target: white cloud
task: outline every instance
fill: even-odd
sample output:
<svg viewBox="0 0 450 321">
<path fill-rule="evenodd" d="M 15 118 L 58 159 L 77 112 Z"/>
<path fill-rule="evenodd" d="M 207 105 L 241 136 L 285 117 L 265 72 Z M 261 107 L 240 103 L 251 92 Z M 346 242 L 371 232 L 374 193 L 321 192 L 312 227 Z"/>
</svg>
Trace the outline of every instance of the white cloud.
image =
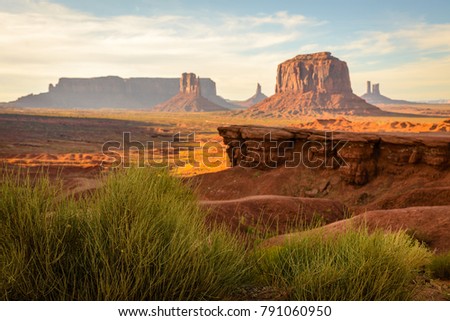
<svg viewBox="0 0 450 321">
<path fill-rule="evenodd" d="M 0 12 L 0 46 L 9 50 L 0 50 L 0 83 L 7 83 L 9 78 L 13 82 L 22 76 L 46 81 L 32 86 L 23 86 L 23 94 L 46 91 L 49 82 L 55 82 L 58 77 L 88 77 L 114 74 L 122 76 L 177 77 L 184 71 L 192 71 L 204 76 L 213 78 L 218 84 L 219 92 L 228 98 L 246 98 L 253 94 L 255 83 L 259 81 L 267 93 L 271 93 L 274 82 L 276 66 L 280 60 L 290 58 L 282 51 L 273 49 L 299 40 L 303 34 L 294 27 L 301 26 L 303 31 L 321 22 L 298 15 L 291 15 L 286 12 L 280 12 L 270 15 L 244 16 L 219 16 L 200 20 L 194 17 L 169 15 L 144 17 L 140 16 L 118 16 L 106 18 L 97 17 L 46 2 L 19 1 L 7 12 Z M 0 101 L 17 99 L 17 89 L 9 93 L 0 93 Z"/>
<path fill-rule="evenodd" d="M 0 62 L 0 101 L 12 100 L 21 95 L 46 91 L 48 83 L 53 83 L 60 77 L 89 77 L 109 75 L 118 75 L 124 77 L 178 77 L 182 72 L 191 71 L 203 77 L 210 77 L 217 82 L 219 94 L 231 99 L 244 99 L 252 95 L 257 81 L 261 83 L 266 94 L 273 94 L 277 64 L 300 53 L 327 50 L 348 62 L 355 91 L 369 79 L 381 82 L 386 94 L 392 91 L 393 97 L 406 98 L 450 97 L 450 63 L 442 57 L 447 52 L 450 57 L 450 24 L 427 24 L 423 22 L 396 30 L 384 31 L 356 32 L 348 35 L 352 40 L 342 44 L 331 45 L 326 41 L 334 38 L 332 27 L 326 22 L 313 18 L 281 12 L 251 16 L 237 16 L 217 14 L 202 18 L 176 15 L 98 17 L 44 1 L 0 0 Z M 387 63 L 400 58 L 404 52 L 416 55 L 415 61 L 398 61 L 395 67 L 386 67 Z M 430 53 L 440 53 L 441 57 L 434 58 L 425 57 Z M 423 84 L 428 84 L 429 88 L 424 91 Z"/>
<path fill-rule="evenodd" d="M 351 76 L 354 91 L 358 94 L 363 94 L 365 91 L 365 85 L 367 80 L 371 80 L 376 83 L 380 83 L 380 89 L 382 94 L 394 99 L 417 100 L 429 100 L 450 97 L 449 77 L 450 73 L 450 55 L 439 59 L 428 59 L 399 65 L 394 67 L 381 69 L 373 71 L 353 72 Z"/>
<path fill-rule="evenodd" d="M 421 22 L 420 23 L 403 27 L 396 30 L 381 32 L 366 32 L 360 33 L 358 38 L 348 43 L 328 48 L 339 53 L 341 58 L 349 62 L 352 82 L 354 91 L 358 94 L 364 94 L 367 79 L 380 83 L 382 92 L 387 97 L 409 100 L 415 100 L 443 98 L 450 98 L 450 40 L 450 24 L 429 24 Z"/>
<path fill-rule="evenodd" d="M 346 51 L 359 54 L 360 55 L 381 54 L 381 55 L 391 53 L 395 51 L 396 47 L 394 43 L 392 35 L 388 33 L 378 32 L 366 32 L 358 39 L 345 44 L 344 45 L 330 46 L 330 50 L 335 50 Z"/>
<path fill-rule="evenodd" d="M 450 24 L 432 24 L 421 23 L 412 25 L 397 30 L 387 31 L 377 31 L 363 32 L 359 33 L 358 39 L 349 42 L 341 45 L 329 46 L 330 49 L 345 52 L 354 57 L 358 56 L 377 55 L 379 56 L 398 53 L 404 51 L 409 51 L 417 54 L 450 52 Z"/>
<path fill-rule="evenodd" d="M 271 15 L 245 16 L 241 17 L 237 16 L 225 16 L 224 21 L 224 26 L 230 29 L 243 29 L 256 27 L 264 25 L 277 25 L 281 26 L 285 28 L 293 28 L 298 27 L 304 25 L 315 25 L 317 26 L 325 23 L 325 22 L 303 16 L 304 15 L 289 15 L 286 11 L 282 11 Z"/>
</svg>

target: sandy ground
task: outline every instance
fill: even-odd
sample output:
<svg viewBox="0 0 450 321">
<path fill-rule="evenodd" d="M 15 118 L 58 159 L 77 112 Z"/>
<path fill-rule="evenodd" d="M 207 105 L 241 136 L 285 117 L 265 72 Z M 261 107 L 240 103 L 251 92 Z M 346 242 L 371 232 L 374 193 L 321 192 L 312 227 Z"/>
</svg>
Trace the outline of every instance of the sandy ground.
<svg viewBox="0 0 450 321">
<path fill-rule="evenodd" d="M 141 111 L 95 111 L 19 109 L 0 109 L 0 162 L 12 168 L 22 168 L 34 173 L 45 170 L 53 177 L 62 177 L 67 194 L 72 193 L 80 197 L 101 185 L 100 175 L 108 171 L 117 156 L 124 157 L 123 148 L 115 149 L 116 154 L 104 152 L 103 143 L 110 141 L 123 142 L 123 132 L 131 132 L 132 141 L 153 142 L 153 156 L 159 159 L 168 154 L 169 163 L 173 173 L 187 178 L 188 185 L 194 187 L 202 206 L 209 211 L 208 219 L 210 223 L 224 224 L 230 229 L 257 236 L 275 236 L 269 243 L 278 244 L 289 238 L 301 237 L 301 233 L 277 236 L 281 234 L 298 231 L 315 226 L 326 225 L 320 228 L 328 233 L 344 229 L 350 225 L 368 224 L 370 228 L 397 229 L 403 228 L 413 233 L 439 252 L 450 251 L 450 171 L 441 171 L 430 167 L 398 168 L 395 172 L 379 173 L 377 177 L 364 186 L 352 186 L 343 182 L 337 171 L 324 169 L 314 170 L 303 168 L 287 169 L 283 168 L 267 171 L 244 168 L 230 168 L 226 158 L 225 149 L 216 130 L 218 126 L 234 124 L 251 124 L 273 126 L 288 126 L 329 130 L 365 132 L 392 132 L 408 134 L 423 132 L 433 135 L 450 135 L 450 106 L 383 106 L 386 110 L 418 113 L 416 118 L 399 119 L 323 116 L 319 119 L 307 118 L 294 122 L 290 120 L 258 120 L 234 118 L 225 113 L 202 113 L 190 115 L 152 113 Z M 184 135 L 195 133 L 196 140 L 200 143 L 215 141 L 222 150 L 215 155 L 222 165 L 213 168 L 204 165 L 175 168 L 173 163 L 177 155 L 186 158 L 190 155 L 202 157 L 203 150 L 175 152 L 158 147 L 161 142 L 172 141 L 177 133 Z M 417 299 L 445 299 L 449 284 L 441 281 L 424 282 L 423 290 Z M 139 159 L 140 152 L 136 149 L 130 153 L 131 161 Z"/>
</svg>

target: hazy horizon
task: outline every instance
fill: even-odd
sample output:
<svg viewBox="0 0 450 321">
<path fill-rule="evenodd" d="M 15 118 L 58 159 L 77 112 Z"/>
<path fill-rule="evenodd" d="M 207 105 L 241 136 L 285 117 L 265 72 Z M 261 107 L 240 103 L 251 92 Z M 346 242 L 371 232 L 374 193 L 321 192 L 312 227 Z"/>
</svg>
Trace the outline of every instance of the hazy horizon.
<svg viewBox="0 0 450 321">
<path fill-rule="evenodd" d="M 218 94 L 228 99 L 243 100 L 254 94 L 257 82 L 261 83 L 263 92 L 268 96 L 274 93 L 276 68 L 278 64 L 298 54 L 327 51 L 348 63 L 353 91 L 360 96 L 365 92 L 367 79 L 380 84 L 382 94 L 397 99 L 416 100 L 450 99 L 450 16 L 450 3 L 436 0 L 423 3 L 375 1 L 338 3 L 330 1 L 302 2 L 289 0 L 278 4 L 271 1 L 195 1 L 185 2 L 172 0 L 161 3 L 152 0 L 112 1 L 52 1 L 0 0 L 0 42 L 6 50 L 0 51 L 0 101 L 10 101 L 31 93 L 47 92 L 49 82 L 54 84 L 62 77 L 86 78 L 113 75 L 125 78 L 136 77 L 179 77 L 182 72 L 193 72 L 201 77 L 213 79 L 217 83 Z"/>
</svg>

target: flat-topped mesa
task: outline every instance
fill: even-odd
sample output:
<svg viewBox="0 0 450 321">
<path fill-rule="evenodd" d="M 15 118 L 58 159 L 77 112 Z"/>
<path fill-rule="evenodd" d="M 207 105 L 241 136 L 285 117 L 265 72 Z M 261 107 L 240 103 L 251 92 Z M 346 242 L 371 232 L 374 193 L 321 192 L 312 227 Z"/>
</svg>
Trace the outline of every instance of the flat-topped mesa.
<svg viewBox="0 0 450 321">
<path fill-rule="evenodd" d="M 385 115 L 386 113 L 355 95 L 352 90 L 347 63 L 333 56 L 328 52 L 319 52 L 319 53 L 299 55 L 278 65 L 276 80 L 275 94 L 242 113 L 252 117 L 285 117 L 290 118 L 305 115 L 315 115 L 324 113 L 362 115 Z"/>
<path fill-rule="evenodd" d="M 308 129 L 280 128 L 249 126 L 228 126 L 217 128 L 227 147 L 227 153 L 233 166 L 238 166 L 263 169 L 272 169 L 278 167 L 292 168 L 301 166 L 316 169 L 324 168 L 338 170 L 343 180 L 349 184 L 364 185 L 383 172 L 393 176 L 406 170 L 420 170 L 409 168 L 416 166 L 429 166 L 444 171 L 450 170 L 450 136 L 430 136 L 422 134 L 406 135 L 344 132 L 330 132 Z"/>
<path fill-rule="evenodd" d="M 116 76 L 112 76 L 88 78 L 60 78 L 56 84 L 49 84 L 47 92 L 35 95 L 31 94 L 20 98 L 15 101 L 8 103 L 12 106 L 19 107 L 41 107 L 64 108 L 150 108 L 171 98 L 176 95 L 181 91 L 189 92 L 197 90 L 196 84 L 201 84 L 201 95 L 210 101 L 225 108 L 235 108 L 239 107 L 232 104 L 223 98 L 217 95 L 216 83 L 211 78 L 201 78 L 200 80 L 193 74 L 186 73 L 182 78 L 151 78 L 146 77 L 134 78 L 121 78 Z"/>
<path fill-rule="evenodd" d="M 334 57 L 328 52 L 322 52 L 313 54 L 299 55 L 282 63 L 278 66 L 275 93 L 294 92 L 301 94 L 309 92 L 331 94 L 340 93 L 338 94 L 352 93 L 348 68 L 346 63 Z"/>
</svg>

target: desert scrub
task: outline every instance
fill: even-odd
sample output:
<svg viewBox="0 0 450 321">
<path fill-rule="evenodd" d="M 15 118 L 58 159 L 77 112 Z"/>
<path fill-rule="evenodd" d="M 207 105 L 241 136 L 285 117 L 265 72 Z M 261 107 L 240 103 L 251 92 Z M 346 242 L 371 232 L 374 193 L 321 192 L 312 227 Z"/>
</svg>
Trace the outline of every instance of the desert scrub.
<svg viewBox="0 0 450 321">
<path fill-rule="evenodd" d="M 282 246 L 264 249 L 258 254 L 260 257 L 258 265 L 262 279 L 266 284 L 274 286 L 287 293 L 289 299 L 300 300 L 405 300 L 410 298 L 413 282 L 431 255 L 425 248 L 402 232 L 394 233 L 376 232 L 369 234 L 366 229 L 347 231 L 332 237 L 326 237 L 316 234 L 310 234 Z"/>
<path fill-rule="evenodd" d="M 429 266 L 429 268 L 432 274 L 432 276 L 436 278 L 450 280 L 450 252 L 447 252 L 449 253 L 437 255 L 433 257 Z"/>
<path fill-rule="evenodd" d="M 20 180 L 13 174 L 4 174 L 0 188 L 1 250 L 0 298 L 4 300 L 173 300 L 218 299 L 227 297 L 248 281 L 249 271 L 245 249 L 233 236 L 217 228 L 207 229 L 204 224 L 204 214 L 200 209 L 193 193 L 164 170 L 132 168 L 115 172 L 107 177 L 104 185 L 88 198 L 75 200 L 70 197 L 61 198 L 61 187 L 50 183 L 46 177 Z"/>
</svg>

